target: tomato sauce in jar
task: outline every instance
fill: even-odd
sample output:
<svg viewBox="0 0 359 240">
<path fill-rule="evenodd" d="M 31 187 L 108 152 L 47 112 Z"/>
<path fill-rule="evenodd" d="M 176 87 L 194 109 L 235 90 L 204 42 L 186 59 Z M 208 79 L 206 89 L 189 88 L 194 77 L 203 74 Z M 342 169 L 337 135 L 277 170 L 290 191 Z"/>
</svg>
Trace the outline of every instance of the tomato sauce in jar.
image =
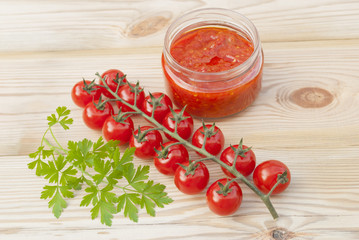
<svg viewBox="0 0 359 240">
<path fill-rule="evenodd" d="M 177 106 L 182 107 L 187 106 L 186 111 L 197 117 L 210 118 L 224 117 L 241 111 L 249 106 L 256 99 L 261 87 L 263 60 L 263 55 L 257 31 L 252 23 L 241 15 L 233 11 L 221 9 L 206 9 L 195 11 L 185 15 L 171 25 L 166 35 L 164 52 L 162 56 L 162 64 L 167 91 Z M 226 16 L 227 24 L 218 17 L 219 16 Z M 212 20 L 204 19 L 198 15 L 203 15 L 209 19 L 212 13 Z M 198 17 L 204 22 L 193 22 Z M 219 15 L 218 11 L 225 14 Z"/>
</svg>

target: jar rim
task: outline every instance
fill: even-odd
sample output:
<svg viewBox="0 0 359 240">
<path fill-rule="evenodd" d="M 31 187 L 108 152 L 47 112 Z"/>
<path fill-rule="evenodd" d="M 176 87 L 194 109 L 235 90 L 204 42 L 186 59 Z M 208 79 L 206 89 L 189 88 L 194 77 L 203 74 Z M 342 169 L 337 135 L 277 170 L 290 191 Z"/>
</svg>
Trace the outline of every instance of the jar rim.
<svg viewBox="0 0 359 240">
<path fill-rule="evenodd" d="M 200 78 L 206 79 L 210 76 L 215 77 L 227 76 L 226 79 L 238 76 L 238 73 L 244 73 L 254 65 L 258 56 L 261 51 L 261 47 L 259 35 L 257 30 L 255 26 L 248 18 L 241 14 L 235 11 L 229 9 L 221 8 L 201 8 L 186 13 L 172 22 L 167 31 L 165 36 L 164 45 L 164 57 L 176 66 L 176 68 L 181 70 L 181 72 L 186 72 L 191 75 L 194 74 Z M 234 18 L 238 19 L 246 25 L 240 25 L 236 22 L 223 21 L 219 21 L 216 25 L 229 27 L 238 27 L 241 31 L 245 27 L 249 34 L 249 39 L 253 44 L 253 51 L 250 57 L 240 64 L 239 65 L 227 70 L 216 72 L 202 72 L 193 70 L 183 66 L 174 59 L 170 53 L 171 41 L 170 43 L 171 37 L 173 33 L 175 38 L 178 34 L 178 29 L 180 30 L 184 28 L 179 28 L 185 21 L 187 19 L 191 17 L 195 17 L 200 18 L 200 15 L 209 15 L 207 14 L 221 15 L 232 18 L 234 21 Z M 199 27 L 209 26 L 213 26 L 215 24 L 207 24 L 202 25 Z M 201 80 L 197 78 L 195 81 L 207 82 L 209 80 Z M 206 21 L 200 20 L 195 23 L 206 23 Z M 188 27 L 195 24 L 185 25 Z M 212 83 L 216 81 L 211 80 Z M 217 81 L 223 81 L 222 79 Z M 177 30 L 175 33 L 172 32 Z"/>
</svg>

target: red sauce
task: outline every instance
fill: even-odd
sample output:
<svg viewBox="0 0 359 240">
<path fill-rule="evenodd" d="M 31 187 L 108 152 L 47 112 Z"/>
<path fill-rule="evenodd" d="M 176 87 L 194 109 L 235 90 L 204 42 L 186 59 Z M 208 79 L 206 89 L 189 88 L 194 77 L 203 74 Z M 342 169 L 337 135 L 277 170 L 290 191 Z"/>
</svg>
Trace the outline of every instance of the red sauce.
<svg viewBox="0 0 359 240">
<path fill-rule="evenodd" d="M 225 72 L 238 66 L 245 62 L 252 54 L 254 50 L 253 44 L 236 32 L 230 29 L 215 27 L 204 27 L 187 32 L 178 37 L 170 46 L 170 53 L 172 57 L 179 65 L 192 71 L 191 75 L 186 74 L 175 66 L 166 62 L 164 55 L 162 58 L 162 64 L 166 80 L 167 91 L 172 98 L 175 104 L 180 107 L 187 106 L 186 111 L 195 116 L 209 118 L 227 116 L 238 112 L 249 106 L 255 99 L 258 94 L 261 86 L 263 58 L 261 53 L 259 58 L 246 71 L 242 72 L 237 76 L 227 81 L 218 81 L 215 74 Z M 205 81 L 196 81 L 196 77 L 200 73 L 213 73 L 213 76 L 207 76 Z"/>
<path fill-rule="evenodd" d="M 253 52 L 253 44 L 245 38 L 241 36 L 237 33 L 231 30 L 223 28 L 207 27 L 209 28 L 201 28 L 186 33 L 181 36 L 171 45 L 170 52 L 173 58 L 182 66 L 195 71 L 202 72 L 218 72 L 228 70 L 239 65 L 249 58 Z"/>
</svg>

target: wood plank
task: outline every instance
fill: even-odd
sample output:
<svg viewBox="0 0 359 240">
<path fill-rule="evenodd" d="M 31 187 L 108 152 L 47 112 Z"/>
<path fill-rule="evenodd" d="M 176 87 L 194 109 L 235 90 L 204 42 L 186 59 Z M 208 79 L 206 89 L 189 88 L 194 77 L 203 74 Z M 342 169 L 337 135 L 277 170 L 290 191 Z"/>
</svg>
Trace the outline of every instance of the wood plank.
<svg viewBox="0 0 359 240">
<path fill-rule="evenodd" d="M 211 7 L 222 7 L 232 9 L 243 14 L 252 20 L 258 28 L 263 42 L 302 41 L 345 39 L 359 39 L 359 23 L 358 18 L 359 2 L 350 0 L 342 1 L 325 0 L 315 1 L 295 1 L 277 0 L 273 1 L 261 0 L 247 2 L 243 1 L 202 1 L 198 0 L 180 1 L 173 0 L 133 1 L 91 1 L 90 5 L 85 0 L 67 1 L 45 1 L 33 0 L 31 1 L 0 1 L 0 27 L 1 31 L 0 46 L 0 52 L 47 51 L 58 51 L 88 49 L 105 49 L 162 46 L 165 32 L 169 24 L 185 12 L 198 8 Z"/>
</svg>

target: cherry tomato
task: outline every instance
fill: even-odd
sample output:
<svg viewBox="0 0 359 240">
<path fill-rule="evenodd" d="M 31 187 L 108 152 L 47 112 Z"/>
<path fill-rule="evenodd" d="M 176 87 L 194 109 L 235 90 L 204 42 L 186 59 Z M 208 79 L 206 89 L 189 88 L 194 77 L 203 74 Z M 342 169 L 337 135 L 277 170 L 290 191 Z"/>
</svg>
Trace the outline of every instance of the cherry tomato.
<svg viewBox="0 0 359 240">
<path fill-rule="evenodd" d="M 243 151 L 242 156 L 241 155 L 237 155 L 236 166 L 237 171 L 241 173 L 245 177 L 250 175 L 253 171 L 255 167 L 256 163 L 256 157 L 254 153 L 250 148 L 249 151 L 247 146 L 243 145 L 242 147 Z M 220 160 L 225 163 L 229 166 L 232 166 L 234 161 L 235 155 L 235 153 L 231 147 L 227 147 L 222 153 L 220 157 Z M 228 176 L 232 178 L 236 177 L 226 169 L 222 167 L 223 172 Z M 234 149 L 238 149 L 239 145 L 233 145 Z"/>
<path fill-rule="evenodd" d="M 134 128 L 133 120 L 129 117 L 128 117 L 120 122 L 117 121 L 117 115 L 113 115 L 115 116 L 109 116 L 104 123 L 102 130 L 104 138 L 108 141 L 111 140 L 115 140 L 119 141 L 119 145 L 122 145 L 128 143 L 132 135 Z"/>
<path fill-rule="evenodd" d="M 98 104 L 98 101 L 94 101 L 96 102 L 91 102 L 87 104 L 83 111 L 83 119 L 85 123 L 89 128 L 97 130 L 101 130 L 105 121 L 108 117 L 113 115 L 114 111 L 112 105 L 108 102 L 106 102 L 102 109 L 98 109 L 95 105 L 94 103 Z"/>
<path fill-rule="evenodd" d="M 214 135 L 207 137 L 205 145 L 205 150 L 209 153 L 213 155 L 215 155 L 219 154 L 223 147 L 225 141 L 224 136 L 221 130 L 216 126 L 214 126 L 213 133 Z M 204 128 L 203 126 L 198 129 L 195 132 L 192 138 L 192 144 L 197 147 L 201 148 L 204 142 L 204 136 L 203 131 L 204 133 Z M 205 125 L 207 129 L 211 129 L 212 125 Z M 199 155 L 203 157 L 203 155 L 198 153 Z"/>
<path fill-rule="evenodd" d="M 241 204 L 243 195 L 240 187 L 237 182 L 231 182 L 229 186 L 229 192 L 225 195 L 217 192 L 221 189 L 218 183 L 219 181 L 224 187 L 227 183 L 228 179 L 224 178 L 225 179 L 220 179 L 213 183 L 208 189 L 206 194 L 207 202 L 208 206 L 210 210 L 218 215 L 225 216 L 231 215 L 237 211 Z"/>
<path fill-rule="evenodd" d="M 178 189 L 182 192 L 190 195 L 197 194 L 203 191 L 206 187 L 209 181 L 209 173 L 208 169 L 204 163 L 200 162 L 196 164 L 191 166 L 195 167 L 195 168 L 190 174 L 186 175 L 186 170 L 182 167 L 178 167 L 175 173 L 174 178 L 174 182 Z M 187 164 L 182 164 L 186 167 L 190 166 L 189 162 L 185 163 Z"/>
<path fill-rule="evenodd" d="M 119 78 L 119 80 L 124 87 L 127 81 L 123 72 L 119 70 L 115 69 L 111 69 L 109 70 L 108 70 L 101 75 L 101 78 L 105 79 L 105 81 L 109 88 L 115 93 L 118 85 L 114 80 L 116 80 L 116 78 Z M 102 93 L 107 97 L 112 99 L 114 98 L 112 94 L 107 90 L 103 88 L 102 89 Z M 104 85 L 102 81 L 100 81 L 100 85 Z M 122 80 L 121 82 L 121 78 L 123 78 Z M 122 86 L 119 87 L 122 88 Z"/>
<path fill-rule="evenodd" d="M 136 147 L 135 154 L 138 158 L 144 159 L 148 159 L 154 157 L 156 154 L 155 149 L 159 148 L 163 141 L 160 132 L 157 130 L 153 130 L 148 132 L 145 136 L 142 142 L 138 142 L 138 140 L 133 136 L 138 134 L 138 128 L 131 137 L 129 146 L 132 147 Z M 147 130 L 152 128 L 154 127 L 148 126 L 143 126 L 139 128 L 141 132 L 142 133 Z"/>
<path fill-rule="evenodd" d="M 287 182 L 283 184 L 279 184 L 275 189 L 272 194 L 278 194 L 282 192 L 289 186 L 291 179 L 291 175 L 289 170 L 287 166 L 283 163 L 277 160 L 269 160 L 264 162 L 263 162 L 256 167 L 253 173 L 253 181 L 256 187 L 265 194 L 267 194 L 277 182 L 278 175 L 284 173 L 286 169 L 287 171 L 287 177 L 288 181 Z"/>
<path fill-rule="evenodd" d="M 177 132 L 180 137 L 186 140 L 190 138 L 192 134 L 193 130 L 193 119 L 191 115 L 189 115 L 185 110 L 182 115 L 187 118 L 179 122 L 177 129 Z M 175 130 L 175 120 L 173 120 L 173 116 L 172 112 L 169 112 L 165 117 L 163 120 L 162 125 L 172 132 L 176 131 Z M 165 135 L 168 139 L 174 141 L 178 141 L 167 134 L 165 134 Z M 173 111 L 178 114 L 182 111 L 179 109 L 177 109 Z"/>
<path fill-rule="evenodd" d="M 181 144 L 177 144 L 169 147 L 167 151 L 167 155 L 166 157 L 162 157 L 157 154 L 156 155 L 154 159 L 154 164 L 158 171 L 166 175 L 174 175 L 174 174 L 176 170 L 179 166 L 178 164 L 183 164 L 189 161 L 189 155 L 187 149 Z M 168 142 L 167 142 L 161 147 L 160 147 L 156 149 L 160 151 L 164 148 L 176 142 L 172 141 Z"/>
<path fill-rule="evenodd" d="M 72 89 L 71 96 L 74 103 L 78 106 L 83 108 L 89 103 L 93 101 L 95 101 L 99 99 L 101 95 L 101 91 L 95 86 L 93 87 L 97 90 L 92 91 L 89 93 L 85 90 L 86 88 L 84 81 L 78 81 L 80 82 L 76 83 Z M 91 81 L 85 80 L 86 84 L 89 85 L 91 84 Z"/>
<path fill-rule="evenodd" d="M 118 94 L 120 98 L 121 98 L 128 103 L 133 105 L 135 101 L 135 95 L 128 84 L 126 84 L 119 89 Z M 137 94 L 136 105 L 138 108 L 142 108 L 141 107 L 145 98 L 145 95 L 143 91 L 141 91 L 141 92 Z M 120 108 L 121 108 L 122 112 L 129 112 L 134 110 L 132 108 L 127 106 L 121 102 L 120 101 L 116 101 L 117 106 Z M 135 87 L 136 86 L 135 84 L 131 84 L 131 86 Z"/>
<path fill-rule="evenodd" d="M 165 117 L 170 111 L 170 109 L 173 105 L 171 99 L 165 94 L 159 92 L 155 92 L 151 95 L 156 99 L 158 99 L 163 95 L 162 99 L 160 101 L 161 106 L 157 106 L 155 110 L 154 115 L 155 120 L 161 123 Z M 143 102 L 142 109 L 143 112 L 149 116 L 151 116 L 153 110 L 152 99 L 150 95 L 148 95 Z"/>
</svg>

